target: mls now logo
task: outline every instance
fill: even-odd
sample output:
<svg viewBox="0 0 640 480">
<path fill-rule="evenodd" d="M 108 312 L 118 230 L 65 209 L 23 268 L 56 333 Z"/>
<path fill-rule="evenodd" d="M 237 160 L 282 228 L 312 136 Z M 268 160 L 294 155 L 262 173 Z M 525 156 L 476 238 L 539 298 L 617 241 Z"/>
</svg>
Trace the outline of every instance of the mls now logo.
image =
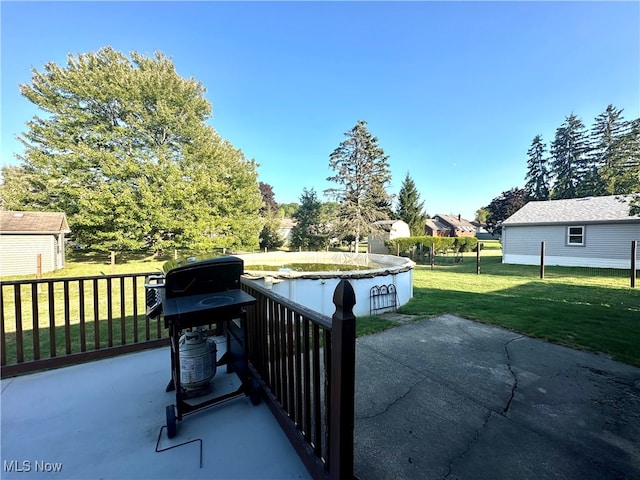
<svg viewBox="0 0 640 480">
<path fill-rule="evenodd" d="M 21 472 L 32 472 L 30 471 L 53 473 L 62 471 L 63 464 L 61 462 L 51 463 L 53 462 L 38 461 L 32 462 L 28 460 L 21 461 L 15 460 L 8 461 L 6 459 L 3 463 L 3 471 L 7 473 L 14 472 L 20 473 Z"/>
</svg>

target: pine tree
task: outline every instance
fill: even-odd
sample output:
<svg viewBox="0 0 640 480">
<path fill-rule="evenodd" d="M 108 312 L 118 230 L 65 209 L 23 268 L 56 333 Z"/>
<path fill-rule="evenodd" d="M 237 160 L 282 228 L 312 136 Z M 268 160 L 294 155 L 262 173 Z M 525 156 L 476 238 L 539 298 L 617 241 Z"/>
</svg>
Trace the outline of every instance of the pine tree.
<svg viewBox="0 0 640 480">
<path fill-rule="evenodd" d="M 566 117 L 565 121 L 556 131 L 555 138 L 551 146 L 551 165 L 550 172 L 555 180 L 551 197 L 557 199 L 574 198 L 592 194 L 586 181 L 589 172 L 587 155 L 588 151 L 587 139 L 584 125 L 579 118 L 572 114 Z"/>
<path fill-rule="evenodd" d="M 527 152 L 528 155 L 526 180 L 525 189 L 529 198 L 533 200 L 548 200 L 549 196 L 549 174 L 547 164 L 547 160 L 545 156 L 546 145 L 544 144 L 540 135 L 536 135 L 533 140 L 531 146 Z"/>
<path fill-rule="evenodd" d="M 327 223 L 323 215 L 323 209 L 322 204 L 318 199 L 315 190 L 303 188 L 303 192 L 300 198 L 300 206 L 293 216 L 297 223 L 291 230 L 290 239 L 290 247 L 313 251 L 321 250 L 325 248 L 328 243 L 329 236 Z"/>
<path fill-rule="evenodd" d="M 375 221 L 390 219 L 391 196 L 386 193 L 386 187 L 391 179 L 387 157 L 382 148 L 378 146 L 378 139 L 369 132 L 364 121 L 358 121 L 354 127 L 345 133 L 346 138 L 331 154 L 329 160 L 330 166 L 337 174 L 326 179 L 336 183 L 340 186 L 326 191 L 340 203 L 339 221 L 343 230 L 353 232 L 355 238 L 356 252 L 360 238 L 378 230 Z"/>
<path fill-rule="evenodd" d="M 398 201 L 397 217 L 401 220 L 408 224 L 412 236 L 417 236 L 424 235 L 425 229 L 425 222 L 428 217 L 424 211 L 424 202 L 420 202 L 420 195 L 416 188 L 415 184 L 408 171 L 399 190 Z"/>
<path fill-rule="evenodd" d="M 609 105 L 606 110 L 596 118 L 591 131 L 592 150 L 590 155 L 594 166 L 598 171 L 597 182 L 597 194 L 623 194 L 637 192 L 640 188 L 640 120 L 630 121 L 625 121 L 622 115 L 623 110 L 615 108 L 613 105 Z"/>
</svg>

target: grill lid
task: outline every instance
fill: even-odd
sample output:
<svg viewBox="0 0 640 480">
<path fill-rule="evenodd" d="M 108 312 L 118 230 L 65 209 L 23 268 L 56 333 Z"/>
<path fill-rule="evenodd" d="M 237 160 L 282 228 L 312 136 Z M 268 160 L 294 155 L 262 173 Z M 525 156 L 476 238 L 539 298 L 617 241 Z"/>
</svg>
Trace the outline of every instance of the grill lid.
<svg viewBox="0 0 640 480">
<path fill-rule="evenodd" d="M 244 263 L 242 259 L 232 256 L 225 256 L 181 265 L 168 270 L 165 277 L 165 298 L 199 295 L 240 289 L 240 278 L 244 271 Z"/>
</svg>

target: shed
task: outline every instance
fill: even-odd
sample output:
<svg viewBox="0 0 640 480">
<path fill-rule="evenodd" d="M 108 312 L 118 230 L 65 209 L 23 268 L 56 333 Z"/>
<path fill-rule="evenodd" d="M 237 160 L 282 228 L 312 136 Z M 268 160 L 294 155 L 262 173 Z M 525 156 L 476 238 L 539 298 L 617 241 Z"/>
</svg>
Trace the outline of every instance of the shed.
<svg viewBox="0 0 640 480">
<path fill-rule="evenodd" d="M 541 242 L 545 242 L 545 265 L 615 268 L 631 268 L 631 241 L 640 241 L 640 215 L 630 215 L 630 205 L 633 195 L 613 195 L 546 201 L 534 201 L 528 203 L 502 223 L 502 235 L 503 263 L 534 265 L 540 265 Z"/>
<path fill-rule="evenodd" d="M 382 230 L 378 233 L 373 233 L 368 236 L 368 249 L 369 253 L 378 254 L 389 254 L 389 250 L 384 241 L 386 241 L 398 238 L 406 238 L 411 236 L 409 227 L 407 223 L 401 220 L 385 220 L 376 222 L 374 223 Z"/>
<path fill-rule="evenodd" d="M 0 276 L 37 274 L 38 269 L 38 256 L 41 255 L 41 272 L 45 273 L 64 268 L 65 260 L 64 235 L 70 232 L 65 213 L 59 212 L 32 212 L 2 211 L 0 215 Z"/>
</svg>

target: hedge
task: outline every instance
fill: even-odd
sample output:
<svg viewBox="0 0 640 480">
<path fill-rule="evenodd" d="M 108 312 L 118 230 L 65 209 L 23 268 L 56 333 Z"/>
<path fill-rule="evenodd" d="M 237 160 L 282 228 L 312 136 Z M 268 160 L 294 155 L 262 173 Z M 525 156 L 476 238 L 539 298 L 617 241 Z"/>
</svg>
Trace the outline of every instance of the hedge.
<svg viewBox="0 0 640 480">
<path fill-rule="evenodd" d="M 422 257 L 428 255 L 433 244 L 435 254 L 443 254 L 451 252 L 456 254 L 470 251 L 474 251 L 477 247 L 478 241 L 477 237 L 444 237 L 418 236 L 416 237 L 405 237 L 386 241 L 385 244 L 388 247 L 390 254 L 413 257 L 417 254 Z"/>
</svg>

